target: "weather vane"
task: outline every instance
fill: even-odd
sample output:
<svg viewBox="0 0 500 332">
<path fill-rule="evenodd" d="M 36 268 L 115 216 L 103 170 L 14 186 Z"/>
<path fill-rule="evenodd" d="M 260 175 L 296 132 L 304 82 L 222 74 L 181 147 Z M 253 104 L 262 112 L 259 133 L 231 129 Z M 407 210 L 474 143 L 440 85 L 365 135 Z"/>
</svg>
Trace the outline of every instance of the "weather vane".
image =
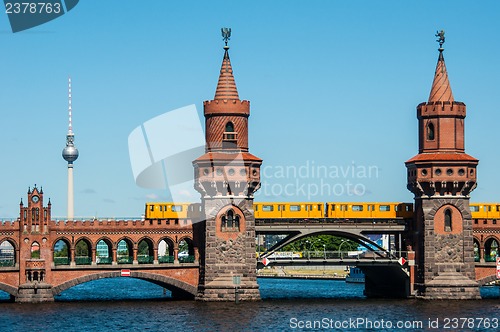
<svg viewBox="0 0 500 332">
<path fill-rule="evenodd" d="M 225 45 L 226 47 L 229 40 L 230 40 L 231 32 L 231 28 L 221 28 L 222 36 L 225 43 Z"/>
<path fill-rule="evenodd" d="M 436 35 L 435 36 L 439 38 L 436 40 L 439 44 L 440 45 L 440 49 L 438 50 L 442 51 L 443 49 L 442 45 L 444 44 L 445 40 L 445 34 L 444 30 L 440 30 L 442 31 L 437 31 Z"/>
</svg>

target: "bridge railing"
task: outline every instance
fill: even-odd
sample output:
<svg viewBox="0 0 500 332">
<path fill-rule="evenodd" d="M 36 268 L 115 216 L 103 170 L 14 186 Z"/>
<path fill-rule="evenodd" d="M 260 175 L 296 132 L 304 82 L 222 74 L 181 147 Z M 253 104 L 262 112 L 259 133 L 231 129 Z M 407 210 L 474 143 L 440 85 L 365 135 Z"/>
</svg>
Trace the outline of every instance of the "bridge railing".
<svg viewBox="0 0 500 332">
<path fill-rule="evenodd" d="M 401 257 L 407 257 L 407 252 L 372 251 L 361 252 L 343 251 L 304 251 L 302 252 L 298 252 L 288 255 L 282 255 L 278 252 L 267 256 L 267 259 L 271 261 L 294 260 L 300 261 L 309 260 L 349 260 L 385 260 L 390 259 L 397 260 Z"/>
</svg>

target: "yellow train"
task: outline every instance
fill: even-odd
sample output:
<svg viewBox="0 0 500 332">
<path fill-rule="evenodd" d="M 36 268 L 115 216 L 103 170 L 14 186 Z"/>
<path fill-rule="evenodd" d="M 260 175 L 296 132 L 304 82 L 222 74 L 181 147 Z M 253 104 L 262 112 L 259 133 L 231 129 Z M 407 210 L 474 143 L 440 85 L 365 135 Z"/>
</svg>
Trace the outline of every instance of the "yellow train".
<svg viewBox="0 0 500 332">
<path fill-rule="evenodd" d="M 257 202 L 253 204 L 254 210 L 254 215 L 256 219 L 370 219 L 412 219 L 414 214 L 413 209 L 413 203 L 395 202 L 285 202 Z M 197 219 L 201 217 L 201 203 L 180 203 L 150 202 L 146 204 L 145 219 Z M 473 219 L 500 219 L 500 203 L 471 203 L 470 207 Z"/>
<path fill-rule="evenodd" d="M 471 203 L 470 208 L 473 220 L 474 219 L 500 219 L 500 203 Z"/>
<path fill-rule="evenodd" d="M 146 208 L 145 215 L 146 219 L 198 219 L 201 215 L 201 203 L 178 203 L 158 202 L 150 203 L 146 203 Z"/>
<path fill-rule="evenodd" d="M 284 203 L 260 202 L 254 204 L 254 214 L 256 219 L 285 219 L 289 218 L 320 219 L 324 218 L 337 219 L 380 219 L 413 218 L 413 203 L 381 203 L 375 202 L 371 203 L 349 202 L 329 202 L 325 203 L 321 202 L 312 202 Z"/>
</svg>

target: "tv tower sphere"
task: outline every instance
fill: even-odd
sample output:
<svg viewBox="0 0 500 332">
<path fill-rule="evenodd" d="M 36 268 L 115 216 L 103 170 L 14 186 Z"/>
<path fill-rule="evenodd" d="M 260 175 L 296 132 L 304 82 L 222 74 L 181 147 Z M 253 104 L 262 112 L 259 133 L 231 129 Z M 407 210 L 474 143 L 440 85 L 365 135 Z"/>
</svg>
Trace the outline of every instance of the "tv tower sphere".
<svg viewBox="0 0 500 332">
<path fill-rule="evenodd" d="M 78 158 L 79 154 L 78 149 L 74 146 L 72 142 L 70 143 L 72 144 L 67 144 L 65 148 L 64 148 L 62 152 L 62 156 L 68 163 L 72 163 Z"/>
</svg>

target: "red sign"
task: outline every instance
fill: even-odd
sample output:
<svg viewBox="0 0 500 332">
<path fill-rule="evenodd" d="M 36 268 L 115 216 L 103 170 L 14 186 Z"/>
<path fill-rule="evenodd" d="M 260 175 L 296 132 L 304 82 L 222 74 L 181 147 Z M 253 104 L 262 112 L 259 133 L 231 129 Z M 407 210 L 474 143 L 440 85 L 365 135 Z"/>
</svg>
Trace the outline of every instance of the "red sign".
<svg viewBox="0 0 500 332">
<path fill-rule="evenodd" d="M 397 261 L 401 264 L 399 265 L 404 265 L 406 262 L 406 260 L 402 257 Z"/>
<path fill-rule="evenodd" d="M 500 279 L 500 257 L 497 257 L 496 260 L 496 273 L 497 279 Z"/>
<path fill-rule="evenodd" d="M 270 261 L 266 258 L 265 257 L 262 261 L 262 263 L 265 267 L 266 266 L 268 265 Z"/>
<path fill-rule="evenodd" d="M 122 269 L 121 272 L 121 276 L 124 277 L 130 277 L 131 274 L 130 269 Z"/>
</svg>

